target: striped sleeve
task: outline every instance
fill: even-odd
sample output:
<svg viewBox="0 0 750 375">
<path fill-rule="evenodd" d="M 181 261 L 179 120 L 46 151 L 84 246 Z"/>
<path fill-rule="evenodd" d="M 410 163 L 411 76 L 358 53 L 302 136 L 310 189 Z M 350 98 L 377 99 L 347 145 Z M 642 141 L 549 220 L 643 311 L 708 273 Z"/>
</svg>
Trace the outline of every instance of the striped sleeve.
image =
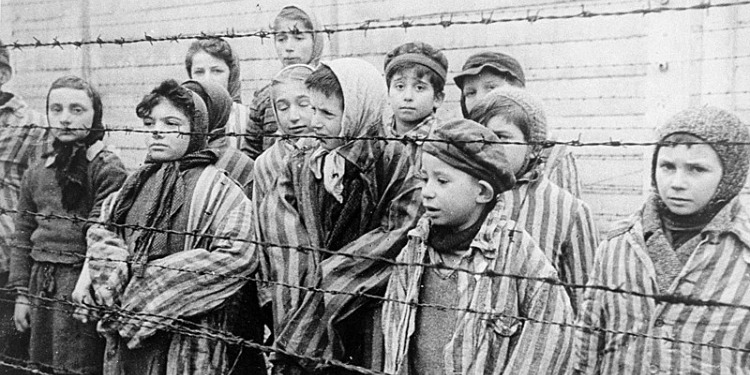
<svg viewBox="0 0 750 375">
<path fill-rule="evenodd" d="M 582 188 L 577 164 L 573 153 L 564 146 L 555 146 L 546 164 L 544 174 L 554 183 L 572 194 L 577 198 L 581 198 Z"/>
<path fill-rule="evenodd" d="M 587 204 L 580 202 L 577 206 L 568 239 L 563 245 L 561 259 L 559 263 L 561 279 L 573 284 L 583 285 L 587 282 L 590 271 L 599 239 L 592 212 Z M 568 290 L 574 312 L 578 310 L 582 292 L 581 288 Z"/>
</svg>

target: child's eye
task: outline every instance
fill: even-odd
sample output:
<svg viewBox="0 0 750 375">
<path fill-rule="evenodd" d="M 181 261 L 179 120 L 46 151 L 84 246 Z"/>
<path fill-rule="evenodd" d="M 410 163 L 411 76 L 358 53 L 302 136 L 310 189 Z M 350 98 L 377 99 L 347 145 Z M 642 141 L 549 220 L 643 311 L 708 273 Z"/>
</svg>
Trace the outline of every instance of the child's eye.
<svg viewBox="0 0 750 375">
<path fill-rule="evenodd" d="M 219 68 L 215 68 L 217 69 L 212 69 L 212 72 L 216 74 L 220 74 L 224 72 L 224 70 Z"/>
<path fill-rule="evenodd" d="M 287 36 L 284 34 L 277 34 L 275 38 L 275 41 L 280 42 L 285 42 L 287 40 Z"/>
<path fill-rule="evenodd" d="M 466 91 L 464 94 L 464 96 L 468 98 L 468 97 L 472 97 L 477 93 L 474 91 Z"/>
<path fill-rule="evenodd" d="M 302 99 L 298 101 L 298 105 L 301 107 L 302 107 L 306 108 L 310 106 L 310 101 L 307 99 Z"/>
<path fill-rule="evenodd" d="M 671 163 L 663 162 L 659 164 L 659 168 L 663 170 L 671 171 L 675 170 L 675 165 Z"/>
<path fill-rule="evenodd" d="M 71 111 L 72 112 L 75 114 L 80 114 L 84 112 L 83 108 L 76 106 L 77 107 L 73 107 Z"/>
<path fill-rule="evenodd" d="M 424 85 L 417 85 L 416 88 L 418 92 L 422 92 L 426 90 L 428 88 Z"/>
<path fill-rule="evenodd" d="M 50 112 L 54 112 L 57 113 L 62 111 L 62 107 L 60 106 L 51 106 L 49 110 Z"/>
<path fill-rule="evenodd" d="M 143 125 L 147 127 L 152 126 L 154 125 L 154 121 L 149 119 L 144 119 L 143 121 Z"/>
<path fill-rule="evenodd" d="M 704 173 L 708 171 L 707 169 L 701 166 L 691 166 L 690 168 L 689 166 L 689 171 L 695 173 Z"/>
<path fill-rule="evenodd" d="M 444 185 L 442 184 L 447 184 L 449 181 L 447 179 L 443 178 L 438 178 L 437 180 L 439 184 Z"/>
<path fill-rule="evenodd" d="M 286 104 L 277 104 L 277 110 L 280 111 L 285 111 L 290 107 Z"/>
</svg>

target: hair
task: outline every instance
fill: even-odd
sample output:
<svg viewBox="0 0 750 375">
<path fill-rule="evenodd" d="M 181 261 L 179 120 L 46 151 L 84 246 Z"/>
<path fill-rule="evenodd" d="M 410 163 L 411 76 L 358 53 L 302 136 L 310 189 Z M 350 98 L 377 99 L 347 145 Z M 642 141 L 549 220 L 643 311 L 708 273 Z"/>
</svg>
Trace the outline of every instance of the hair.
<svg viewBox="0 0 750 375">
<path fill-rule="evenodd" d="M 66 88 L 84 91 L 91 101 L 94 112 L 90 131 L 88 135 L 84 138 L 83 143 L 90 145 L 104 138 L 104 127 L 102 122 L 103 114 L 103 106 L 100 94 L 89 82 L 77 76 L 69 75 L 56 79 L 51 85 L 46 98 L 46 114 L 49 115 L 49 101 L 50 93 L 54 90 L 62 88 Z"/>
<path fill-rule="evenodd" d="M 315 29 L 308 14 L 303 11 L 295 6 L 285 6 L 279 13 L 274 20 L 273 30 L 279 32 L 284 32 L 289 30 L 277 30 L 277 24 L 278 20 L 282 19 L 300 22 L 306 28 L 311 30 Z"/>
<path fill-rule="evenodd" d="M 136 115 L 140 118 L 144 118 L 149 115 L 153 109 L 164 100 L 168 101 L 177 108 L 190 120 L 192 126 L 195 110 L 192 94 L 190 90 L 182 86 L 175 80 L 171 79 L 167 79 L 154 89 L 148 94 L 144 96 L 140 103 L 136 107 Z"/>
<path fill-rule="evenodd" d="M 498 116 L 502 116 L 507 121 L 513 124 L 519 128 L 523 134 L 525 142 L 530 139 L 531 129 L 533 125 L 533 121 L 529 116 L 527 112 L 513 100 L 504 96 L 500 96 L 492 102 L 480 101 L 470 112 L 468 118 L 481 124 L 486 126 L 490 120 Z"/>
<path fill-rule="evenodd" d="M 386 55 L 384 63 L 384 69 L 386 69 L 391 61 L 398 56 L 409 53 L 412 54 L 421 54 L 436 62 L 447 71 L 448 69 L 448 61 L 444 54 L 427 43 L 419 42 L 410 42 L 397 47 Z M 407 61 L 398 62 L 398 63 L 389 69 L 386 75 L 386 82 L 389 87 L 394 75 L 413 68 L 415 75 L 420 79 L 427 77 L 434 90 L 436 96 L 443 93 L 445 84 L 445 80 L 429 68 L 415 62 Z"/>
<path fill-rule="evenodd" d="M 334 72 L 327 66 L 322 64 L 316 69 L 315 69 L 305 81 L 305 84 L 308 90 L 315 91 L 322 93 L 327 97 L 335 96 L 339 98 L 343 105 L 344 99 L 343 90 Z"/>
<path fill-rule="evenodd" d="M 191 44 L 187 52 L 185 59 L 185 64 L 189 77 L 192 78 L 192 74 L 191 70 L 194 56 L 198 52 L 202 51 L 225 62 L 230 69 L 235 63 L 235 57 L 232 51 L 232 49 L 228 42 L 220 38 L 208 38 L 206 39 L 198 39 Z"/>
</svg>

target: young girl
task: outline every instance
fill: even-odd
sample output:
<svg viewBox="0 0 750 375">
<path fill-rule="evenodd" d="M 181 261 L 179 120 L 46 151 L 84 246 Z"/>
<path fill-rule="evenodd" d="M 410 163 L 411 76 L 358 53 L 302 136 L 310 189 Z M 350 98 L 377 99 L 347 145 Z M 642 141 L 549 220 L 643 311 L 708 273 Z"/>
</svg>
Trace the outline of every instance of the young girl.
<svg viewBox="0 0 750 375">
<path fill-rule="evenodd" d="M 525 90 L 509 86 L 493 90 L 477 102 L 469 114 L 472 119 L 488 127 L 503 141 L 532 143 L 528 145 L 518 144 L 503 145 L 518 182 L 514 188 L 504 193 L 506 214 L 522 228 L 529 232 L 552 262 L 564 282 L 582 284 L 586 282 L 598 240 L 598 235 L 590 208 L 582 201 L 549 180 L 542 172 L 541 143 L 547 140 L 547 129 L 546 118 L 541 103 Z M 577 311 L 580 289 L 570 289 L 569 293 L 573 308 Z"/>
<path fill-rule="evenodd" d="M 746 374 L 750 360 L 750 310 L 726 306 L 706 306 L 700 303 L 674 302 L 647 296 L 662 295 L 678 295 L 684 299 L 705 300 L 734 305 L 750 306 L 750 216 L 738 196 L 746 181 L 750 159 L 750 133 L 738 116 L 714 107 L 695 107 L 680 112 L 656 130 L 661 143 L 654 151 L 651 174 L 655 191 L 640 210 L 613 229 L 598 250 L 589 285 L 631 291 L 644 296 L 586 288 L 578 325 L 591 328 L 578 330 L 576 341 L 575 373 L 598 374 L 643 374 L 647 373 L 696 374 Z"/>
<path fill-rule="evenodd" d="M 181 324 L 174 319 L 186 319 L 205 329 L 227 331 L 232 315 L 227 309 L 235 295 L 256 268 L 254 249 L 245 239 L 251 238 L 250 203 L 240 188 L 213 165 L 219 158 L 206 144 L 209 110 L 200 96 L 171 80 L 166 80 L 145 97 L 135 110 L 147 129 L 154 132 L 149 140 L 146 163 L 127 180 L 122 189 L 103 204 L 101 220 L 107 224 L 93 226 L 88 232 L 90 264 L 81 275 L 77 289 L 85 291 L 92 287 L 97 304 L 118 309 L 120 313 L 105 315 L 100 322 L 100 330 L 107 337 L 104 374 L 225 374 L 233 365 L 227 361 L 225 342 L 185 335 L 164 328 Z M 125 229 L 132 225 L 156 228 L 147 230 Z M 150 317 L 148 322 L 143 321 L 144 314 Z"/>
<path fill-rule="evenodd" d="M 304 7 L 295 5 L 290 5 L 281 9 L 273 22 L 272 28 L 274 32 L 274 44 L 277 55 L 284 67 L 294 64 L 306 64 L 313 67 L 317 66 L 323 51 L 325 34 L 319 32 L 311 33 L 311 31 L 322 29 L 320 24 L 312 12 Z M 277 125 L 272 108 L 270 96 L 271 83 L 257 91 L 250 107 L 250 115 L 253 125 L 253 129 L 256 134 L 260 134 L 260 141 L 255 142 L 251 157 L 255 158 L 275 142 L 275 137 L 269 136 L 277 132 Z"/>
<path fill-rule="evenodd" d="M 210 81 L 218 84 L 228 91 L 233 101 L 231 111 L 226 123 L 226 132 L 234 134 L 225 141 L 229 147 L 240 150 L 253 158 L 250 147 L 254 139 L 249 133 L 248 112 L 247 107 L 242 104 L 241 93 L 241 86 L 240 63 L 238 56 L 234 53 L 229 43 L 219 38 L 212 38 L 208 39 L 199 39 L 193 42 L 187 52 L 185 59 L 185 65 L 189 78 L 201 82 Z"/>
<path fill-rule="evenodd" d="M 106 149 L 103 143 L 102 106 L 99 94 L 89 83 L 77 77 L 67 75 L 53 82 L 47 96 L 47 118 L 54 134 L 53 153 L 27 171 L 23 178 L 16 222 L 16 236 L 12 253 L 9 285 L 18 290 L 14 318 L 16 328 L 20 331 L 30 330 L 30 361 L 36 364 L 78 373 L 101 374 L 104 343 L 96 332 L 94 323 L 80 323 L 72 317 L 74 309 L 68 302 L 83 264 L 86 248 L 85 236 L 86 222 L 74 218 L 97 219 L 102 201 L 121 187 L 126 177 L 124 165 L 116 155 Z"/>
</svg>

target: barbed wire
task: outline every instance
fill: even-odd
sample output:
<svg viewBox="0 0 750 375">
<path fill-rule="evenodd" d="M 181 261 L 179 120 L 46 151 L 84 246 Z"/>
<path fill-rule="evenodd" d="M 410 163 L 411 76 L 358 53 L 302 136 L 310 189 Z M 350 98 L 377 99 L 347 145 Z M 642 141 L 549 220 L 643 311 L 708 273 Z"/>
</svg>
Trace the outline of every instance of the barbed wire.
<svg viewBox="0 0 750 375">
<path fill-rule="evenodd" d="M 433 27 L 439 26 L 445 28 L 455 25 L 487 25 L 522 21 L 533 22 L 544 20 L 560 20 L 578 18 L 611 17 L 615 16 L 642 15 L 679 11 L 700 10 L 715 8 L 723 8 L 750 5 L 750 0 L 739 0 L 726 3 L 704 2 L 689 6 L 644 8 L 626 10 L 594 12 L 586 10 L 582 3 L 580 12 L 568 14 L 559 14 L 543 15 L 536 13 L 518 17 L 494 18 L 492 11 L 488 17 L 481 16 L 479 20 L 453 20 L 450 13 L 444 13 L 442 20 L 427 22 L 415 22 L 404 19 L 400 22 L 381 24 L 374 24 L 369 21 L 357 26 L 343 27 L 336 25 L 327 25 L 323 29 L 309 30 L 293 30 L 300 33 L 316 33 L 328 35 L 350 32 L 367 32 L 371 30 L 402 29 L 407 30 L 412 28 Z M 20 42 L 4 43 L 0 46 L 15 50 L 22 50 L 26 48 L 38 48 L 42 47 L 63 48 L 67 46 L 79 48 L 86 45 L 115 45 L 120 46 L 139 43 L 178 42 L 184 40 L 214 38 L 218 37 L 228 39 L 256 37 L 262 40 L 288 31 L 260 30 L 245 32 L 237 32 L 230 30 L 219 33 L 200 32 L 196 33 L 159 36 L 153 36 L 146 33 L 141 37 L 106 39 L 99 36 L 95 39 L 61 40 L 56 37 L 49 41 L 43 41 L 33 36 L 34 42 Z"/>
</svg>

